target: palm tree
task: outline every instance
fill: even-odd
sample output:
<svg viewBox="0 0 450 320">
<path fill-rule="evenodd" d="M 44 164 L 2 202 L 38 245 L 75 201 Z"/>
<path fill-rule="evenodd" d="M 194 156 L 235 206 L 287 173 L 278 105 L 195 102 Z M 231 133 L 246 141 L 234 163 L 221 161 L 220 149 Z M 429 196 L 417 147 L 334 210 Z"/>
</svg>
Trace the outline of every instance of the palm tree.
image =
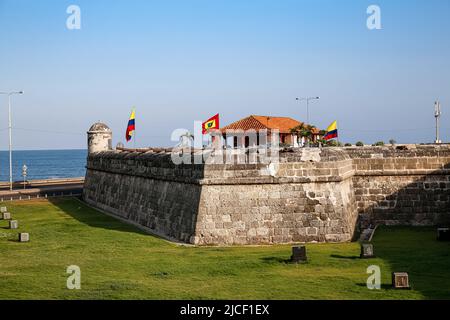
<svg viewBox="0 0 450 320">
<path fill-rule="evenodd" d="M 317 127 L 313 125 L 308 125 L 307 128 L 310 133 L 310 136 L 314 136 L 314 132 L 318 131 L 317 130 Z"/>
<path fill-rule="evenodd" d="M 291 129 L 290 130 L 291 133 L 296 135 L 298 137 L 305 138 L 305 139 L 309 145 L 310 140 L 313 135 L 313 132 L 316 127 L 312 125 L 307 125 L 303 123 Z"/>
</svg>

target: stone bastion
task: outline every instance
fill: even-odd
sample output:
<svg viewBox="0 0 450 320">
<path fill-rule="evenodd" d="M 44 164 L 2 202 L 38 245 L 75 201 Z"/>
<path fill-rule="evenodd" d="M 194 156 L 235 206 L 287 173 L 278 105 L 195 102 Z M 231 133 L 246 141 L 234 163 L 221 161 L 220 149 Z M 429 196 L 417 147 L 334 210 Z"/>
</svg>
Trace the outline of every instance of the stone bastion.
<svg viewBox="0 0 450 320">
<path fill-rule="evenodd" d="M 354 239 L 360 229 L 376 224 L 397 225 L 442 225 L 450 223 L 450 145 L 410 145 L 399 147 L 373 147 L 284 149 L 280 153 L 276 170 L 265 164 L 174 164 L 171 158 L 171 150 L 161 149 L 144 149 L 138 150 L 124 149 L 89 152 L 83 198 L 88 204 L 132 223 L 137 224 L 157 235 L 174 240 L 200 245 L 221 245 L 274 244 L 300 242 L 345 242 Z"/>
</svg>

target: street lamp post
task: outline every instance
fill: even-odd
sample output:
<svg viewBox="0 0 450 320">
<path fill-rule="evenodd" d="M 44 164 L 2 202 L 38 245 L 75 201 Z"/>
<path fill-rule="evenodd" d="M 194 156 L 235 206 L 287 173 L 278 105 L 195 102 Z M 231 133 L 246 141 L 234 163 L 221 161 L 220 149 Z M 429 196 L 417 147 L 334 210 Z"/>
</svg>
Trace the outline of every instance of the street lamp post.
<svg viewBox="0 0 450 320">
<path fill-rule="evenodd" d="M 441 110 L 440 103 L 441 102 L 437 101 L 435 103 L 435 110 L 436 128 L 436 138 L 435 142 L 436 144 L 440 144 L 441 142 L 439 132 L 440 120 L 441 114 Z"/>
<path fill-rule="evenodd" d="M 9 123 L 8 127 L 9 131 L 9 170 L 10 190 L 14 189 L 13 188 L 12 169 L 12 128 L 11 107 L 11 96 L 15 94 L 22 94 L 25 92 L 21 91 L 17 91 L 19 92 L 0 92 L 0 94 L 7 95 L 8 97 L 8 117 Z"/>
<path fill-rule="evenodd" d="M 27 171 L 28 167 L 24 164 L 22 168 L 23 184 L 24 189 L 26 189 L 26 183 Z"/>
<path fill-rule="evenodd" d="M 318 100 L 321 98 L 319 97 L 302 97 L 304 98 L 297 97 L 296 100 L 299 101 L 306 101 L 307 103 L 307 119 L 306 121 L 308 125 L 310 125 L 309 120 L 309 101 L 314 100 Z M 308 139 L 307 145 L 309 148 L 309 141 Z"/>
</svg>

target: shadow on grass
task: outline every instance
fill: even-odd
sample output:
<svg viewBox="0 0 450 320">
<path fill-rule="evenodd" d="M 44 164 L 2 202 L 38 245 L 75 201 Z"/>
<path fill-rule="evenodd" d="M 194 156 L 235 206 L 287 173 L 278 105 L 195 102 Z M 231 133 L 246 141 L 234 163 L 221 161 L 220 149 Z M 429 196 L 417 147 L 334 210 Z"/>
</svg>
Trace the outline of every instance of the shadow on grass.
<svg viewBox="0 0 450 320">
<path fill-rule="evenodd" d="M 331 257 L 333 258 L 349 260 L 358 260 L 361 258 L 358 256 L 346 256 L 334 254 L 332 254 Z"/>
<path fill-rule="evenodd" d="M 264 257 L 260 259 L 265 263 L 269 263 L 272 264 L 277 263 L 290 264 L 292 260 L 279 257 Z"/>
<path fill-rule="evenodd" d="M 384 290 L 398 290 L 400 289 L 395 289 L 391 286 L 393 285 L 387 284 L 381 284 L 381 289 Z M 356 285 L 360 287 L 368 288 L 367 287 L 367 283 L 357 283 Z"/>
<path fill-rule="evenodd" d="M 30 241 L 22 242 L 17 239 L 8 239 L 9 242 L 20 243 L 21 245 L 25 245 L 30 244 L 31 240 Z"/>
<path fill-rule="evenodd" d="M 296 265 L 304 265 L 308 264 L 308 261 L 298 262 L 292 262 L 292 260 L 279 257 L 264 257 L 260 259 L 265 263 L 272 264 L 277 264 Z"/>
<path fill-rule="evenodd" d="M 150 234 L 134 226 L 125 223 L 119 220 L 109 216 L 90 207 L 85 204 L 78 198 L 48 198 L 49 202 L 56 206 L 65 213 L 80 222 L 91 227 L 124 232 L 141 234 L 146 235 Z"/>
</svg>

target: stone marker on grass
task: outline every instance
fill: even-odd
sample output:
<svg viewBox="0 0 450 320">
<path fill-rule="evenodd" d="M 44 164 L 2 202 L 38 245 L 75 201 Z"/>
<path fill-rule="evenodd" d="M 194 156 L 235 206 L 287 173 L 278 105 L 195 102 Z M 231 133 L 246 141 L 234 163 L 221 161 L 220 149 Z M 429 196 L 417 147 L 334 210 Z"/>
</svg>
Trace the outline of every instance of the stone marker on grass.
<svg viewBox="0 0 450 320">
<path fill-rule="evenodd" d="M 7 207 L 3 207 L 5 206 L 1 207 L 0 208 L 0 212 L 2 213 L 7 212 Z"/>
<path fill-rule="evenodd" d="M 365 259 L 372 258 L 376 257 L 374 255 L 373 245 L 371 244 L 361 244 L 361 249 L 360 258 Z"/>
<path fill-rule="evenodd" d="M 392 285 L 394 289 L 410 289 L 409 281 L 409 277 L 408 273 L 404 272 L 393 272 L 392 275 Z"/>
<path fill-rule="evenodd" d="M 16 220 L 10 220 L 9 223 L 9 228 L 12 229 L 18 229 L 18 221 Z"/>
<path fill-rule="evenodd" d="M 10 220 L 11 218 L 11 214 L 9 212 L 6 212 L 2 213 L 2 219 L 5 220 Z"/>
<path fill-rule="evenodd" d="M 438 232 L 437 239 L 439 241 L 450 241 L 450 228 L 438 228 L 437 231 Z"/>
<path fill-rule="evenodd" d="M 305 246 L 300 246 L 298 247 L 292 247 L 291 263 L 302 263 L 307 261 L 306 248 Z"/>
<path fill-rule="evenodd" d="M 29 233 L 20 233 L 18 234 L 19 238 L 19 242 L 29 242 Z"/>
</svg>

